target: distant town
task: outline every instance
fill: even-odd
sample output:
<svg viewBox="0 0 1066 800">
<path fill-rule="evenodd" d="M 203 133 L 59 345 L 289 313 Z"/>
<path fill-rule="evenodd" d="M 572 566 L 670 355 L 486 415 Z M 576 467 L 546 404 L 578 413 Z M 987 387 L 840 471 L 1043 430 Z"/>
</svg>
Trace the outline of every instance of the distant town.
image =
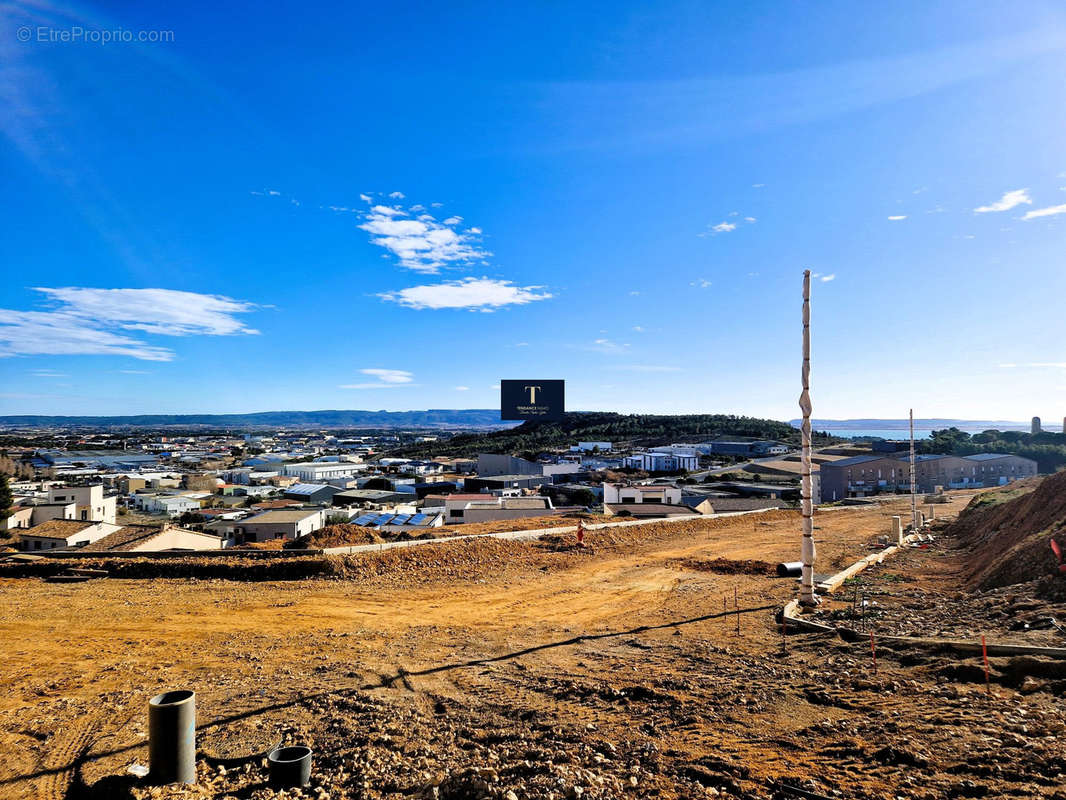
<svg viewBox="0 0 1066 800">
<path fill-rule="evenodd" d="M 481 532 L 491 523 L 549 524 L 558 517 L 659 519 L 791 507 L 799 501 L 801 463 L 795 440 L 736 435 L 691 436 L 664 444 L 641 446 L 641 435 L 621 440 L 573 440 L 532 451 L 493 446 L 492 435 L 423 429 L 361 432 L 287 428 L 184 433 L 147 429 L 115 431 L 43 427 L 4 431 L 1 470 L 9 475 L 10 503 L 0 524 L 0 543 L 20 551 L 146 552 L 365 545 Z M 999 486 L 1046 471 L 1036 459 L 1010 452 L 988 452 L 984 443 L 1015 445 L 1023 438 L 1051 438 L 1061 450 L 1064 435 L 1043 433 L 1037 420 L 1029 434 L 993 431 L 971 437 L 955 428 L 937 432 L 914 458 L 916 490 L 930 497 L 948 490 Z M 906 439 L 842 440 L 827 437 L 811 458 L 815 504 L 860 504 L 877 495 L 910 493 L 911 463 Z M 528 424 L 507 431 L 508 442 L 543 441 L 545 428 Z M 949 442 L 948 452 L 927 452 L 931 443 Z M 490 446 L 468 456 L 453 455 L 483 443 Z M 669 435 L 671 428 L 644 420 L 649 427 Z M 567 427 L 553 426 L 552 439 Z"/>
</svg>

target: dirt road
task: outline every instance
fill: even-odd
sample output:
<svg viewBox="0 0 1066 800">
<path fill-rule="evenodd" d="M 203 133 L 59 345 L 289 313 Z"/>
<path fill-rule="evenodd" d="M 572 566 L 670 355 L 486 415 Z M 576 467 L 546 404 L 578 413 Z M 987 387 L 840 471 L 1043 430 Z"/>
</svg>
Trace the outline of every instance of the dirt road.
<svg viewBox="0 0 1066 800">
<path fill-rule="evenodd" d="M 794 797 L 781 783 L 832 796 L 938 798 L 958 784 L 964 796 L 1054 797 L 1064 764 L 1047 755 L 1043 738 L 1062 731 L 1062 713 L 1046 693 L 983 698 L 983 686 L 962 686 L 944 696 L 944 679 L 887 658 L 875 677 L 862 648 L 805 636 L 790 636 L 785 654 L 770 608 L 793 596 L 794 582 L 765 575 L 765 567 L 798 553 L 798 516 L 789 512 L 589 534 L 584 551 L 563 542 L 465 542 L 377 556 L 371 578 L 258 583 L 216 580 L 102 580 L 76 585 L 45 584 L 36 579 L 0 580 L 0 639 L 6 643 L 0 674 L 7 691 L 0 699 L 0 737 L 7 757 L 0 766 L 0 797 L 273 797 L 257 755 L 280 740 L 310 744 L 316 751 L 315 781 L 306 797 L 707 797 Z M 189 789 L 149 789 L 125 773 L 130 763 L 146 764 L 146 701 L 158 691 L 191 687 L 198 693 L 201 780 Z M 818 514 L 819 572 L 831 572 L 865 555 L 906 503 Z M 995 736 L 984 727 L 1021 707 L 1028 721 L 1016 764 L 997 771 L 970 758 Z"/>
</svg>

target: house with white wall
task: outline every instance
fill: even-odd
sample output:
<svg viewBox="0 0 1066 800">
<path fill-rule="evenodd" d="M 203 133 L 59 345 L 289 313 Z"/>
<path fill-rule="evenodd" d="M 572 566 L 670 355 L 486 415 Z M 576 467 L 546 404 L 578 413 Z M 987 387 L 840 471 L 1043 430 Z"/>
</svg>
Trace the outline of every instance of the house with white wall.
<svg viewBox="0 0 1066 800">
<path fill-rule="evenodd" d="M 20 549 L 32 552 L 46 550 L 78 548 L 88 545 L 118 530 L 121 526 L 101 521 L 86 521 L 71 519 L 52 519 L 19 533 Z"/>
</svg>

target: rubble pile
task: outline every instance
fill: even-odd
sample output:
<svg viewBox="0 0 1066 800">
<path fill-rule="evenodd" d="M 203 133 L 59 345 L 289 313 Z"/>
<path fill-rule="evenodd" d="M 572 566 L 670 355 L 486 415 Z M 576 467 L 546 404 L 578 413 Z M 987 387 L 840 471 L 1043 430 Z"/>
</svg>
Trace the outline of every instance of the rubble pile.
<svg viewBox="0 0 1066 800">
<path fill-rule="evenodd" d="M 978 495 L 960 515 L 956 523 L 945 529 L 944 534 L 969 551 L 966 579 L 970 587 L 988 589 L 1032 581 L 1052 573 L 1058 565 L 1049 543 L 1053 535 L 1066 542 L 1066 470 L 1026 485 Z"/>
</svg>

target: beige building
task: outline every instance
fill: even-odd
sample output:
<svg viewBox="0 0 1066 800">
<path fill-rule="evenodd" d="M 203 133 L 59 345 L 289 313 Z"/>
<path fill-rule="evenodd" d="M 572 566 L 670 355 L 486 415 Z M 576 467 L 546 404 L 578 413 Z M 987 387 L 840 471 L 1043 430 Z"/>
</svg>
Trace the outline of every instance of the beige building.
<svg viewBox="0 0 1066 800">
<path fill-rule="evenodd" d="M 325 510 L 302 509 L 301 510 L 276 510 L 268 511 L 246 519 L 234 522 L 234 533 L 238 543 L 270 541 L 277 538 L 292 539 L 301 538 L 325 526 Z"/>
<path fill-rule="evenodd" d="M 217 550 L 225 547 L 226 541 L 218 536 L 191 530 L 165 523 L 161 526 L 136 524 L 124 526 L 85 547 L 86 552 L 144 552 Z"/>
</svg>

